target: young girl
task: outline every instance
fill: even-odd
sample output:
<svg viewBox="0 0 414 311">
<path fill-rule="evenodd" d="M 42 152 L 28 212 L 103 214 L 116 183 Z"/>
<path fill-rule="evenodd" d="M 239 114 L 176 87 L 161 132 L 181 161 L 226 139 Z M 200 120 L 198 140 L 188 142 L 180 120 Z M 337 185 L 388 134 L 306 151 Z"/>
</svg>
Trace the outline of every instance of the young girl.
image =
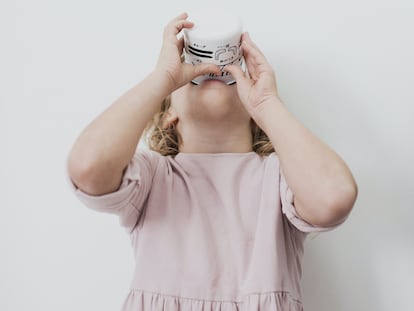
<svg viewBox="0 0 414 311">
<path fill-rule="evenodd" d="M 265 57 L 246 32 L 242 36 L 242 48 L 248 70 L 244 73 L 239 67 L 229 66 L 225 68 L 238 82 L 230 86 L 219 81 L 209 80 L 196 86 L 189 82 L 197 76 L 209 73 L 221 74 L 218 66 L 207 64 L 194 66 L 182 63 L 183 40 L 176 38 L 182 29 L 194 27 L 182 13 L 165 27 L 160 57 L 152 73 L 116 101 L 83 131 L 72 148 L 68 160 L 68 171 L 79 199 L 90 208 L 119 215 L 121 223 L 129 232 L 134 250 L 136 265 L 130 291 L 123 305 L 123 311 L 194 310 L 303 310 L 300 283 L 304 240 L 308 233 L 333 229 L 346 220 L 357 197 L 357 187 L 351 173 L 341 158 L 293 117 L 278 97 L 275 75 Z M 146 131 L 151 151 L 135 149 L 148 123 Z"/>
</svg>

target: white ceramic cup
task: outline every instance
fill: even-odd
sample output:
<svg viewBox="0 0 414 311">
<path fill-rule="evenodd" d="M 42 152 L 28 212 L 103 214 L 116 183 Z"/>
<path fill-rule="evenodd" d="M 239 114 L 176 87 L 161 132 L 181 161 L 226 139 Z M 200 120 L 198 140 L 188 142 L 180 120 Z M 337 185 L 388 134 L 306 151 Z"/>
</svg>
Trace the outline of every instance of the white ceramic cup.
<svg viewBox="0 0 414 311">
<path fill-rule="evenodd" d="M 210 74 L 199 76 L 192 80 L 193 83 L 200 84 L 205 80 L 212 79 L 220 80 L 228 84 L 232 84 L 236 82 L 231 74 L 223 71 L 224 66 L 232 64 L 239 65 L 244 71 L 245 67 L 244 60 L 240 46 L 241 46 L 242 23 L 238 17 L 230 13 L 219 10 L 205 10 L 198 12 L 194 12 L 189 14 L 188 20 L 194 22 L 194 27 L 190 29 L 184 29 L 184 54 L 185 62 L 191 64 L 195 65 L 203 63 L 212 63 L 218 65 L 222 71 L 222 75 L 218 76 L 214 74 Z"/>
</svg>

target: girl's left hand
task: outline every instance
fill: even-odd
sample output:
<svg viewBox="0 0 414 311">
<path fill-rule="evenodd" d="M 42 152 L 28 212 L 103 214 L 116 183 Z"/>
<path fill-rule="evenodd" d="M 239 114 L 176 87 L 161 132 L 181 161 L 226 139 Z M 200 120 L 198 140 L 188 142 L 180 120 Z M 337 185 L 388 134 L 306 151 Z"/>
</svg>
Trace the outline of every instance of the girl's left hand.
<svg viewBox="0 0 414 311">
<path fill-rule="evenodd" d="M 237 88 L 240 99 L 249 113 L 253 116 L 261 110 L 260 108 L 266 105 L 262 104 L 279 99 L 277 89 L 276 78 L 273 70 L 263 54 L 251 39 L 248 33 L 243 33 L 241 46 L 247 67 L 246 73 L 244 73 L 240 67 L 235 65 L 229 65 L 224 68 L 224 71 L 231 73 L 236 80 L 237 84 Z"/>
</svg>

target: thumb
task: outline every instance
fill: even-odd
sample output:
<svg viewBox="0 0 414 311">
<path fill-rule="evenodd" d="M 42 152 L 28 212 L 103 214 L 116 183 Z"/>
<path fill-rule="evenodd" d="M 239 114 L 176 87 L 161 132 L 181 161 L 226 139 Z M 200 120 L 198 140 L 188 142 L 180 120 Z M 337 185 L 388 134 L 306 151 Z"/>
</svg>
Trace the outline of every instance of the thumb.
<svg viewBox="0 0 414 311">
<path fill-rule="evenodd" d="M 210 64 L 207 63 L 203 64 L 193 65 L 189 64 L 185 64 L 185 69 L 188 75 L 188 78 L 191 80 L 198 76 L 207 74 L 212 73 L 213 73 L 217 75 L 221 75 L 221 72 L 218 66 L 214 64 Z"/>
<path fill-rule="evenodd" d="M 223 71 L 228 72 L 233 76 L 236 81 L 238 85 L 242 86 L 246 86 L 250 84 L 250 83 L 245 74 L 239 66 L 233 65 L 228 65 L 224 67 Z"/>
</svg>

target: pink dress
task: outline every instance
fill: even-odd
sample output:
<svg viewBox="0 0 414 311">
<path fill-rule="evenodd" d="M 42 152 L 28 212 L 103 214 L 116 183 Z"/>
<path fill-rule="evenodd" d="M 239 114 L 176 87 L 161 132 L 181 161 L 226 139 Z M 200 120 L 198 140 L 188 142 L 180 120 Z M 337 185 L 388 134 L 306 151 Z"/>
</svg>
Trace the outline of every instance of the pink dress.
<svg viewBox="0 0 414 311">
<path fill-rule="evenodd" d="M 279 160 L 276 154 L 263 157 L 254 152 L 242 153 L 207 154 L 180 153 L 174 157 L 161 155 L 155 152 L 141 150 L 136 153 L 125 171 L 121 187 L 116 192 L 100 196 L 90 196 L 73 186 L 76 196 L 88 207 L 98 211 L 112 213 L 119 216 L 120 223 L 130 235 L 136 263 L 129 292 L 123 303 L 122 311 L 220 311 L 285 310 L 296 311 L 303 310 L 301 299 L 301 263 L 304 251 L 303 244 L 308 232 L 325 231 L 338 227 L 316 227 L 299 218 L 293 205 L 293 195 L 280 169 Z"/>
</svg>

